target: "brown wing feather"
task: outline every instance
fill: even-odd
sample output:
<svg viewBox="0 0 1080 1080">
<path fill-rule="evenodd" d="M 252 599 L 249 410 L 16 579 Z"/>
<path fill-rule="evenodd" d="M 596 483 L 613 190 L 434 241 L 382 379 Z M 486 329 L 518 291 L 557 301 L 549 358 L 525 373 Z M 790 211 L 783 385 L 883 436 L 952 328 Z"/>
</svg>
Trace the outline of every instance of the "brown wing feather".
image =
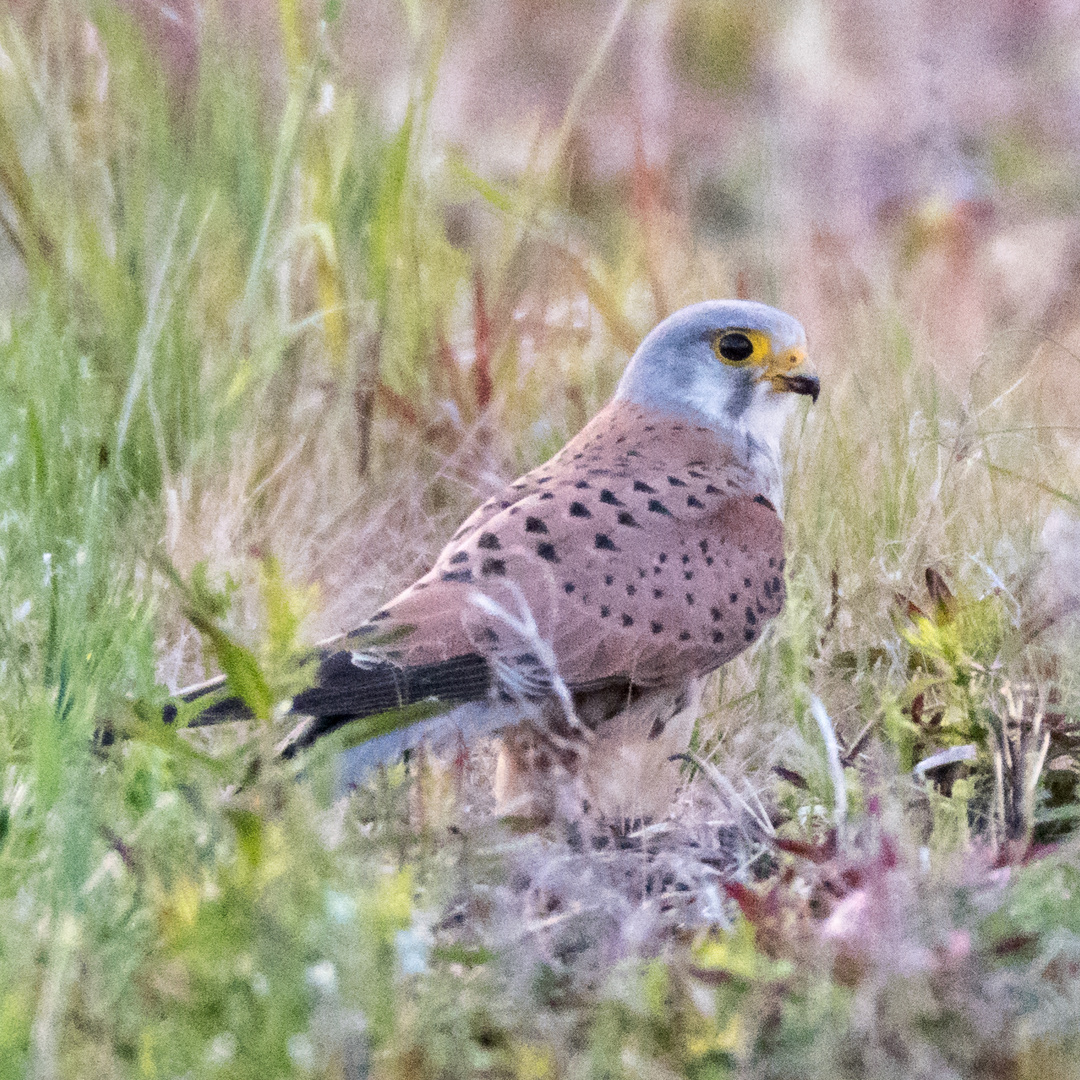
<svg viewBox="0 0 1080 1080">
<path fill-rule="evenodd" d="M 562 452 L 477 510 L 443 552 L 432 571 L 393 601 L 357 634 L 397 632 L 401 638 L 387 653 L 404 664 L 434 663 L 473 651 L 501 658 L 505 664 L 528 663 L 535 651 L 513 620 L 531 616 L 539 638 L 551 644 L 561 677 L 574 688 L 626 676 L 643 685 L 664 685 L 712 670 L 748 646 L 783 605 L 782 525 L 773 507 L 753 490 L 754 478 L 712 431 L 626 404 L 613 404 L 599 414 Z M 507 618 L 476 603 L 481 594 L 498 604 Z"/>
</svg>

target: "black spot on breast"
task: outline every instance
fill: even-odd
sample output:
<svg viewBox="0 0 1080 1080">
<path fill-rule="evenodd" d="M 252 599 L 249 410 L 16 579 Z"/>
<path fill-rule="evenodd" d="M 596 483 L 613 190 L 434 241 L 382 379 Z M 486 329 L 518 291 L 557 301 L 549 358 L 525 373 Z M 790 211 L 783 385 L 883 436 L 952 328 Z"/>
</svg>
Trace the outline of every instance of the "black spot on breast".
<svg viewBox="0 0 1080 1080">
<path fill-rule="evenodd" d="M 707 556 L 705 560 L 706 566 L 712 566 L 714 562 L 713 556 Z"/>
<path fill-rule="evenodd" d="M 785 567 L 786 559 L 781 557 L 778 568 L 782 573 Z"/>
<path fill-rule="evenodd" d="M 772 585 L 774 593 L 779 594 L 781 587 L 781 582 L 778 576 L 774 576 L 772 580 Z"/>
<path fill-rule="evenodd" d="M 591 518 L 592 514 L 585 505 L 580 502 L 575 501 L 570 504 L 569 513 L 570 517 L 585 518 Z"/>
<path fill-rule="evenodd" d="M 739 595 L 737 592 L 731 592 L 729 599 L 732 604 L 736 603 L 738 601 Z"/>
<path fill-rule="evenodd" d="M 774 557 L 770 557 L 768 562 L 769 568 L 775 568 L 776 564 L 776 561 Z"/>
<path fill-rule="evenodd" d="M 679 641 L 687 641 L 691 639 L 691 635 L 689 631 L 683 630 L 678 636 Z"/>
<path fill-rule="evenodd" d="M 462 551 L 456 554 L 448 560 L 449 564 L 454 565 L 460 564 L 468 561 L 469 557 L 468 552 Z"/>
<path fill-rule="evenodd" d="M 484 532 L 480 537 L 478 541 L 478 547 L 485 550 L 501 550 L 501 545 L 499 539 L 494 533 L 488 532 Z"/>
<path fill-rule="evenodd" d="M 537 554 L 545 560 L 556 564 L 560 561 L 557 555 L 554 545 L 546 542 L 541 542 L 537 547 Z"/>
<path fill-rule="evenodd" d="M 670 485 L 676 487 L 680 487 L 687 486 L 685 481 L 673 476 L 668 475 L 667 479 Z"/>
<path fill-rule="evenodd" d="M 694 604 L 695 600 L 694 595 L 689 592 L 685 594 L 687 604 L 691 606 Z"/>
<path fill-rule="evenodd" d="M 613 584 L 614 579 L 613 575 L 607 574 L 604 579 L 605 585 L 609 586 Z"/>
<path fill-rule="evenodd" d="M 540 484 L 545 484 L 549 482 L 552 478 L 550 475 L 548 476 L 544 476 L 539 478 L 537 482 Z"/>
<path fill-rule="evenodd" d="M 586 480 L 580 480 L 573 485 L 577 489 L 589 489 L 591 486 Z"/>
<path fill-rule="evenodd" d="M 504 559 L 487 558 L 483 560 L 481 567 L 481 574 L 487 576 L 491 575 L 496 576 L 504 576 L 506 573 L 506 565 Z"/>
<path fill-rule="evenodd" d="M 747 626 L 744 631 L 744 637 L 747 642 L 753 641 L 755 634 L 754 630 L 751 627 Z"/>
<path fill-rule="evenodd" d="M 487 643 L 495 645 L 499 644 L 499 636 L 493 628 L 489 627 L 484 627 L 481 632 L 481 636 Z"/>
<path fill-rule="evenodd" d="M 690 557 L 687 553 L 682 555 L 681 560 L 683 565 L 687 565 L 690 561 Z"/>
<path fill-rule="evenodd" d="M 602 489 L 599 496 L 600 502 L 609 505 L 618 506 L 622 506 L 623 504 L 615 495 L 613 492 L 608 489 Z"/>
<path fill-rule="evenodd" d="M 647 571 L 643 568 L 638 567 L 639 578 L 643 579 L 647 577 Z"/>
<path fill-rule="evenodd" d="M 687 498 L 687 506 L 693 508 L 704 508 L 704 504 L 694 496 L 692 495 Z"/>
<path fill-rule="evenodd" d="M 712 634 L 712 643 L 717 644 L 724 642 L 724 636 L 723 632 L 719 631 L 714 631 Z"/>
<path fill-rule="evenodd" d="M 667 556 L 666 552 L 661 552 L 658 556 L 658 562 L 662 564 L 667 561 Z"/>
<path fill-rule="evenodd" d="M 444 572 L 441 576 L 442 582 L 454 582 L 467 583 L 473 581 L 473 576 L 471 568 L 466 568 L 461 570 Z"/>
<path fill-rule="evenodd" d="M 705 494 L 719 494 L 722 492 L 712 484 L 707 484 L 705 490 Z"/>
<path fill-rule="evenodd" d="M 716 622 L 721 621 L 723 617 L 721 612 L 719 608 L 715 606 L 711 608 L 710 613 L 713 621 Z"/>
<path fill-rule="evenodd" d="M 610 615 L 610 608 L 603 604 L 600 608 L 600 613 L 601 617 L 605 618 Z"/>
<path fill-rule="evenodd" d="M 753 609 L 748 605 L 745 610 L 745 618 L 747 623 L 751 625 L 755 625 L 757 620 Z"/>
<path fill-rule="evenodd" d="M 702 539 L 699 543 L 699 547 L 703 555 L 706 555 L 708 552 L 708 543 L 707 539 Z"/>
<path fill-rule="evenodd" d="M 634 619 L 629 615 L 624 613 L 621 618 L 622 624 L 625 628 L 633 625 Z"/>
<path fill-rule="evenodd" d="M 703 474 L 693 469 L 688 469 L 688 475 L 693 478 L 698 479 L 704 479 L 707 477 Z"/>
<path fill-rule="evenodd" d="M 632 584 L 627 584 L 626 589 L 627 595 L 632 596 L 636 594 L 636 587 Z"/>
<path fill-rule="evenodd" d="M 528 533 L 545 534 L 549 531 L 545 523 L 542 519 L 531 516 L 526 518 L 525 527 L 525 531 Z"/>
<path fill-rule="evenodd" d="M 647 509 L 652 512 L 658 513 L 662 515 L 672 516 L 667 507 L 658 500 L 653 499 L 649 501 Z"/>
<path fill-rule="evenodd" d="M 640 453 L 636 450 L 631 450 L 626 451 L 626 457 L 641 457 Z"/>
<path fill-rule="evenodd" d="M 685 580 L 692 580 L 694 575 L 693 571 L 684 571 L 683 575 Z"/>
<path fill-rule="evenodd" d="M 501 509 L 505 509 L 511 506 L 511 502 L 508 500 L 502 500 L 499 505 Z"/>
<path fill-rule="evenodd" d="M 663 632 L 663 624 L 657 621 L 652 621 L 650 626 L 652 633 L 657 634 Z"/>
<path fill-rule="evenodd" d="M 655 494 L 655 489 L 646 483 L 639 480 L 635 480 L 633 486 L 633 491 Z"/>
<path fill-rule="evenodd" d="M 626 511 L 623 511 L 619 513 L 617 520 L 619 524 L 628 527 L 640 527 L 630 512 Z"/>
<path fill-rule="evenodd" d="M 568 594 L 572 594 L 575 590 L 576 586 L 574 582 L 568 582 L 570 581 L 564 583 L 564 591 Z"/>
<path fill-rule="evenodd" d="M 655 425 L 646 425 L 642 430 L 646 432 L 651 432 L 655 431 Z"/>
<path fill-rule="evenodd" d="M 580 452 L 573 455 L 573 460 L 577 460 L 583 457 L 583 453 Z"/>
<path fill-rule="evenodd" d="M 384 609 L 372 615 L 368 621 L 373 622 L 384 620 L 391 617 L 391 613 L 387 610 Z"/>
<path fill-rule="evenodd" d="M 773 503 L 764 496 L 759 494 L 755 496 L 753 501 L 767 508 L 775 513 L 776 509 Z"/>
<path fill-rule="evenodd" d="M 748 588 L 752 588 L 752 580 L 747 576 L 744 580 L 744 587 Z"/>
<path fill-rule="evenodd" d="M 612 551 L 619 551 L 619 549 L 607 534 L 597 533 L 595 536 L 594 545 L 596 549 Z"/>
<path fill-rule="evenodd" d="M 539 495 L 539 500 L 542 501 L 552 499 L 556 496 L 551 492 L 544 492 Z"/>
<path fill-rule="evenodd" d="M 541 662 L 537 656 L 530 652 L 525 652 L 512 657 L 515 664 L 527 666 L 541 666 Z"/>
<path fill-rule="evenodd" d="M 772 588 L 770 583 L 766 581 L 763 586 L 763 590 L 766 598 L 771 598 L 772 592 Z"/>
<path fill-rule="evenodd" d="M 758 614 L 761 615 L 765 614 L 766 610 L 759 600 L 756 604 L 756 609 Z"/>
</svg>

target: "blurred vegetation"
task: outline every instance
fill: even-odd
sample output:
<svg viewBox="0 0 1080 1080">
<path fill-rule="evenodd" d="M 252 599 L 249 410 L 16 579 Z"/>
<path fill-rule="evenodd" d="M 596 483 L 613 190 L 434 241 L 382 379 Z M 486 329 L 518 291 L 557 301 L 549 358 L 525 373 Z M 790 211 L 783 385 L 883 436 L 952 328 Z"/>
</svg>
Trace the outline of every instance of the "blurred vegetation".
<svg viewBox="0 0 1080 1080">
<path fill-rule="evenodd" d="M 0 320 L 0 1077 L 750 1077 L 1075 1076 L 1080 974 L 1076 638 L 1068 622 L 1071 552 L 1039 544 L 1048 512 L 1076 513 L 1076 153 L 1061 102 L 1075 79 L 1046 12 L 971 10 L 987 73 L 982 113 L 949 82 L 949 60 L 918 74 L 875 5 L 722 3 L 511 5 L 407 1 L 369 31 L 349 3 L 177 6 L 45 0 L 0 11 L 0 211 L 5 307 Z M 303 683 L 297 648 L 328 620 L 357 619 L 421 568 L 477 498 L 554 451 L 609 396 L 625 358 L 655 320 L 689 300 L 739 293 L 790 306 L 809 326 L 826 390 L 789 440 L 787 608 L 756 650 L 721 672 L 687 766 L 691 791 L 664 830 L 598 838 L 512 834 L 486 812 L 483 749 L 445 764 L 420 754 L 340 798 L 332 746 L 281 762 L 273 703 Z M 258 717 L 243 730 L 205 734 L 161 721 L 168 690 L 202 675 L 203 649 Z M 931 89 L 931 121 L 909 143 L 948 157 L 933 184 L 913 171 L 880 180 L 898 139 L 878 73 Z M 507 60 L 491 76 L 499 117 L 461 124 L 448 74 L 489 47 Z M 611 72 L 637 78 L 658 49 L 676 111 L 663 146 L 625 112 L 644 105 Z M 573 55 L 557 85 L 522 55 Z M 834 134 L 863 87 L 858 144 Z M 358 74 L 357 59 L 392 47 L 398 68 Z M 520 85 L 493 80 L 516 71 L 538 107 L 518 116 Z M 677 837 L 706 829 L 710 864 Z M 839 183 L 874 176 L 857 200 Z M 191 39 L 174 49 L 169 11 Z"/>
</svg>

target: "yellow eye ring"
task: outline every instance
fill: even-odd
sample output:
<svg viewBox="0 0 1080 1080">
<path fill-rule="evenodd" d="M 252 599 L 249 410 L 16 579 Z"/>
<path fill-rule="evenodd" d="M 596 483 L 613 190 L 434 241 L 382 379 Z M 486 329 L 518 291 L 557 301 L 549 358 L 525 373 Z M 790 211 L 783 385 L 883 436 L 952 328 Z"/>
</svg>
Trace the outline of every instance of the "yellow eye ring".
<svg viewBox="0 0 1080 1080">
<path fill-rule="evenodd" d="M 769 353 L 768 336 L 759 331 L 734 328 L 726 328 L 714 334 L 711 343 L 714 353 L 721 362 L 729 366 L 740 367 L 762 362 Z"/>
</svg>

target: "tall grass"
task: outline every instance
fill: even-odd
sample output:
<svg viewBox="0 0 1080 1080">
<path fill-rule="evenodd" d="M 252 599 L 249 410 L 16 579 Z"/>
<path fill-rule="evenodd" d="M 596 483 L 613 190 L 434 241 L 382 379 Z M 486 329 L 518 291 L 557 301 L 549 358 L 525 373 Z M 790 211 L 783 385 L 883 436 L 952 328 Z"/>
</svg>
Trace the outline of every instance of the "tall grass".
<svg viewBox="0 0 1080 1080">
<path fill-rule="evenodd" d="M 734 204 L 784 194 L 784 163 L 753 146 L 698 200 L 679 200 L 687 176 L 638 152 L 625 176 L 591 178 L 579 155 L 610 69 L 624 70 L 638 9 L 614 4 L 517 174 L 500 173 L 475 145 L 446 146 L 439 129 L 441 80 L 468 19 L 453 5 L 408 3 L 400 27 L 409 62 L 397 120 L 349 74 L 346 6 L 323 4 L 320 18 L 285 0 L 272 11 L 271 41 L 237 39 L 232 9 L 208 5 L 190 68 L 175 63 L 134 6 L 53 1 L 0 16 L 0 187 L 8 259 L 28 284 L 0 330 L 0 1076 L 395 1076 L 1074 1075 L 1076 957 L 1075 638 L 1039 606 L 1047 559 L 1038 536 L 1048 510 L 1077 504 L 1072 430 L 1035 391 L 1048 345 L 1021 313 L 961 342 L 980 361 L 963 369 L 924 280 L 941 256 L 957 275 L 956 308 L 978 306 L 961 210 L 944 222 L 917 208 L 871 238 L 885 270 L 873 278 L 856 252 L 829 254 L 845 281 L 815 293 L 790 267 L 833 250 L 802 223 Z M 759 647 L 717 677 L 686 770 L 695 777 L 673 817 L 636 837 L 515 836 L 490 819 L 488 750 L 392 766 L 342 800 L 328 750 L 292 764 L 276 761 L 274 721 L 215 735 L 180 733 L 160 720 L 167 688 L 197 678 L 224 640 L 276 696 L 289 693 L 296 640 L 347 627 L 416 574 L 475 502 L 555 450 L 608 398 L 627 355 L 657 318 L 683 302 L 742 290 L 772 301 L 815 295 L 798 313 L 820 334 L 824 396 L 789 432 L 787 607 Z M 738 3 L 670 5 L 675 67 L 727 107 L 771 93 L 760 72 L 784 27 Z M 223 623 L 205 655 L 187 617 L 193 597 Z M 958 746 L 968 763 L 913 776 L 921 759 Z M 720 206 L 712 240 L 693 225 L 703 200 Z M 1026 867 L 1031 839 L 1067 842 Z M 1076 211 L 1061 184 L 1045 214 Z M 179 590 L 159 571 L 167 559 L 191 585 Z"/>
</svg>

